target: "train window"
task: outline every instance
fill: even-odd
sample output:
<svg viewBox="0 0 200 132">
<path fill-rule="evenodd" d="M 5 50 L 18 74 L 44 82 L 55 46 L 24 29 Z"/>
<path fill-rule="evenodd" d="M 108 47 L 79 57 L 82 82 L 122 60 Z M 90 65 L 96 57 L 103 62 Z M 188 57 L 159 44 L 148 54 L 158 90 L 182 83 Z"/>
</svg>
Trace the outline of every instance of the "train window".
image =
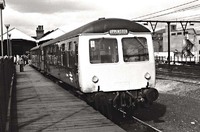
<svg viewBox="0 0 200 132">
<path fill-rule="evenodd" d="M 57 46 L 55 44 L 53 51 L 55 54 L 57 51 Z"/>
<path fill-rule="evenodd" d="M 66 59 L 66 64 L 65 65 L 70 68 L 73 68 L 75 64 L 75 55 L 74 46 L 75 44 L 71 42 L 73 41 L 70 41 L 67 46 Z"/>
<path fill-rule="evenodd" d="M 69 42 L 68 45 L 68 51 L 71 51 L 72 49 L 72 42 Z"/>
<path fill-rule="evenodd" d="M 124 38 L 122 39 L 123 53 L 124 62 L 130 62 L 145 61 L 149 60 L 149 56 L 148 51 L 147 42 L 146 38 L 142 37 L 131 37 L 129 38 Z"/>
<path fill-rule="evenodd" d="M 64 52 L 65 50 L 65 44 L 64 42 L 61 46 L 61 51 Z"/>
<path fill-rule="evenodd" d="M 54 47 L 50 46 L 50 54 L 54 53 L 53 52 L 53 48 Z"/>
<path fill-rule="evenodd" d="M 101 63 L 117 63 L 118 61 L 118 50 L 117 41 L 116 39 L 108 38 L 98 38 L 96 39 L 91 39 L 89 42 L 90 61 L 90 63 L 94 64 Z"/>
</svg>

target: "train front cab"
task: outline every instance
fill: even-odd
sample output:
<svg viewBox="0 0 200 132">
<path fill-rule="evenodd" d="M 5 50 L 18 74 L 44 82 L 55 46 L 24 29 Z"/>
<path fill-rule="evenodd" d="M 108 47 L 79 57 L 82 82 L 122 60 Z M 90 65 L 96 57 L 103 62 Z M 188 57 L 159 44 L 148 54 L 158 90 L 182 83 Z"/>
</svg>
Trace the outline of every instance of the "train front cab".
<svg viewBox="0 0 200 132">
<path fill-rule="evenodd" d="M 135 105 L 138 103 L 151 103 L 158 98 L 158 92 L 155 88 L 155 66 L 153 50 L 152 38 L 150 33 L 130 33 L 126 35 L 112 35 L 108 34 L 90 35 L 84 34 L 79 37 L 79 82 L 81 89 L 84 93 L 95 93 L 96 95 L 99 93 L 104 93 L 106 99 L 112 100 L 112 103 L 121 107 L 124 105 L 129 106 Z"/>
</svg>

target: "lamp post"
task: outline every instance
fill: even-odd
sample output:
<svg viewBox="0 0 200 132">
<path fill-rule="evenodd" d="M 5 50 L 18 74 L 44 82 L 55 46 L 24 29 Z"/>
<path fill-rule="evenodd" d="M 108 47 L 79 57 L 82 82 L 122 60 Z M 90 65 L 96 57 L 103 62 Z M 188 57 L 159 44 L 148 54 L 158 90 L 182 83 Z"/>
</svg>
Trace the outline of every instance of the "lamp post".
<svg viewBox="0 0 200 132">
<path fill-rule="evenodd" d="M 11 34 L 8 34 L 9 38 L 9 46 L 10 56 L 12 56 L 12 47 L 11 38 Z"/>
<path fill-rule="evenodd" d="M 0 0 L 0 12 L 1 26 L 1 53 L 2 59 L 4 55 L 3 54 L 3 24 L 2 11 L 5 7 L 5 0 Z"/>
<path fill-rule="evenodd" d="M 5 24 L 5 26 L 7 30 L 7 55 L 10 56 L 9 48 L 10 50 L 9 45 L 9 43 L 8 36 L 9 38 L 8 34 L 8 30 L 10 26 L 10 24 Z"/>
</svg>

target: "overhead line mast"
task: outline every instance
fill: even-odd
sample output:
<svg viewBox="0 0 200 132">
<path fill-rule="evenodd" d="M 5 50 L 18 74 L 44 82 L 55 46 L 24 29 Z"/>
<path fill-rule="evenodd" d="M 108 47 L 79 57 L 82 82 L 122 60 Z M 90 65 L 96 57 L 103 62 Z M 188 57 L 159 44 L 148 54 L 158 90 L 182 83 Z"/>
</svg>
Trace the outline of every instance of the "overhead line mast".
<svg viewBox="0 0 200 132">
<path fill-rule="evenodd" d="M 170 66 L 170 24 L 173 23 L 178 23 L 179 22 L 181 25 L 183 29 L 184 33 L 184 35 L 187 27 L 188 22 L 189 23 L 200 23 L 200 21 L 165 21 L 153 20 L 133 20 L 131 21 L 138 22 L 146 22 L 151 24 L 151 28 L 152 28 L 154 34 L 157 24 L 158 23 L 167 23 L 168 27 L 168 66 Z"/>
</svg>

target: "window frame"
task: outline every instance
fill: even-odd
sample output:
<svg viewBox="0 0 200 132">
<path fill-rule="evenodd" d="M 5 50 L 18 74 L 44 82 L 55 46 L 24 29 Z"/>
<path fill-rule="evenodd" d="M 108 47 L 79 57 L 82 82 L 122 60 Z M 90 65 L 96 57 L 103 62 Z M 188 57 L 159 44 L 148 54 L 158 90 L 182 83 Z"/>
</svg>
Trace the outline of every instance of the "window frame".
<svg viewBox="0 0 200 132">
<path fill-rule="evenodd" d="M 114 64 L 119 62 L 119 46 L 117 38 L 105 37 L 100 37 L 96 38 L 93 38 L 89 39 L 89 60 L 90 64 Z M 111 40 L 114 42 L 111 46 L 116 48 L 111 48 L 111 52 L 112 52 L 110 57 L 110 59 L 108 54 L 105 55 L 101 55 L 101 51 L 102 52 L 108 53 L 106 52 L 105 52 L 107 47 L 99 42 L 98 42 L 99 44 L 98 43 L 98 48 L 99 49 L 95 49 L 94 53 L 97 50 L 98 50 L 98 55 L 97 53 L 98 59 L 95 59 L 97 60 L 91 58 L 92 56 L 92 47 L 91 45 L 92 41 L 97 41 L 95 42 L 99 41 L 103 41 L 103 39 L 107 39 L 111 41 Z M 108 60 L 107 62 L 102 60 L 102 58 L 100 58 L 104 56 L 105 58 L 108 57 L 111 61 L 109 62 Z M 116 57 L 114 57 L 113 53 L 116 53 Z M 105 60 L 107 59 L 103 59 Z"/>
<path fill-rule="evenodd" d="M 150 59 L 150 55 L 149 57 L 150 53 L 149 55 L 148 39 L 146 37 L 142 36 L 134 36 L 132 37 L 125 37 L 121 38 L 122 50 L 122 52 L 123 62 L 128 63 L 140 62 L 149 61 Z M 136 60 L 136 59 L 133 61 L 134 60 L 128 61 L 129 60 L 125 61 L 124 55 L 125 57 L 124 50 L 124 45 L 123 40 L 125 39 L 129 39 L 133 38 L 131 39 L 136 38 L 142 38 L 146 39 L 146 44 L 144 46 L 143 44 L 142 42 L 141 45 L 142 46 L 144 47 L 145 46 L 146 47 L 142 49 L 144 50 L 148 50 L 145 52 L 144 53 L 144 54 L 146 58 L 147 59 L 141 60 L 140 59 L 141 56 L 139 56 L 139 60 Z M 140 55 L 139 51 L 138 54 L 136 56 Z M 137 41 L 139 41 L 138 39 Z M 148 55 L 145 55 L 146 54 Z"/>
</svg>

